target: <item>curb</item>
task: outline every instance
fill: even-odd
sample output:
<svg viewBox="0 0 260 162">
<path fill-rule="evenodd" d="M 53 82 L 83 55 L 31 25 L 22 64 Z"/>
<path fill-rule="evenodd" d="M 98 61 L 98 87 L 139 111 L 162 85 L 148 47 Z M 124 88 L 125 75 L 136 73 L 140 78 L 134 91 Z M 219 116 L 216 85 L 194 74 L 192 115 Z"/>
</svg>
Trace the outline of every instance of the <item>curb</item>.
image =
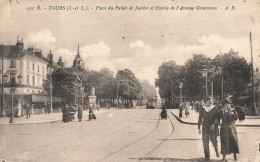
<svg viewBox="0 0 260 162">
<path fill-rule="evenodd" d="M 170 111 L 175 118 L 180 122 L 184 124 L 193 125 L 197 125 L 197 123 L 190 122 L 186 122 L 182 120 L 171 111 Z"/>
<path fill-rule="evenodd" d="M 191 125 L 196 125 L 199 123 L 190 122 L 186 122 L 182 120 L 171 111 L 172 115 L 181 123 Z M 246 125 L 236 124 L 237 127 L 260 127 L 260 125 Z"/>
<path fill-rule="evenodd" d="M 61 117 L 57 119 L 54 119 L 46 121 L 39 121 L 29 122 L 31 121 L 24 123 L 0 123 L 0 125 L 20 125 L 31 124 L 35 124 L 50 123 L 54 123 L 60 121 L 62 121 L 62 117 Z M 83 115 L 83 117 L 84 117 L 88 116 L 88 112 L 87 110 L 87 114 Z M 97 111 L 102 113 L 106 112 L 108 111 L 102 111 L 104 112 L 99 111 Z M 95 113 L 98 114 L 100 113 Z"/>
</svg>

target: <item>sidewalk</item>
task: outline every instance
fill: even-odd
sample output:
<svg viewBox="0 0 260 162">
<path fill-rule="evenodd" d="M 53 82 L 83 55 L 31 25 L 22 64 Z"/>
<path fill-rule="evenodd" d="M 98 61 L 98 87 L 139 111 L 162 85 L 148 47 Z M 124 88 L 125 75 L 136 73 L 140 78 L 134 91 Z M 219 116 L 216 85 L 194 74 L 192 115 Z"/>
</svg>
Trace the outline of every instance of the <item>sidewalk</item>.
<svg viewBox="0 0 260 162">
<path fill-rule="evenodd" d="M 187 117 L 186 118 L 185 113 L 183 110 L 183 117 L 181 118 L 179 118 L 179 110 L 177 109 L 170 109 L 167 111 L 170 111 L 177 119 L 177 120 L 181 122 L 181 123 L 193 125 L 197 125 L 199 116 L 199 112 L 198 114 L 195 110 L 190 110 L 190 115 Z M 236 126 L 241 127 L 260 127 L 260 116 L 246 116 L 244 121 L 243 122 L 239 122 L 239 120 L 236 121 Z"/>
<path fill-rule="evenodd" d="M 43 123 L 47 123 L 61 121 L 62 119 L 62 114 L 61 112 L 59 113 L 50 113 L 49 115 L 47 114 L 39 114 L 31 115 L 31 118 L 28 119 L 27 120 L 25 115 L 22 117 L 17 118 L 16 116 L 14 119 L 15 123 L 9 123 L 10 119 L 10 117 L 8 117 L 0 118 L 0 125 L 5 125 L 9 124 L 13 125 L 24 124 L 32 124 Z M 101 109 L 98 111 L 94 111 L 95 115 L 96 114 L 102 113 L 108 111 L 105 109 Z M 88 111 L 83 111 L 83 117 L 87 116 L 89 114 Z M 77 119 L 77 112 L 75 115 L 75 119 Z"/>
</svg>

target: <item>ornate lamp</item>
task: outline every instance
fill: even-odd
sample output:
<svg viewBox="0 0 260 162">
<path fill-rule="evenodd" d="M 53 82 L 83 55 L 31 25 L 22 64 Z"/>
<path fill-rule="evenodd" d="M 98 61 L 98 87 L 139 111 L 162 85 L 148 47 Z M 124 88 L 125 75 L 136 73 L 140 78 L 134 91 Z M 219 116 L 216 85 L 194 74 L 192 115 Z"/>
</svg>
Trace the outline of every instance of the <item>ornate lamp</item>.
<svg viewBox="0 0 260 162">
<path fill-rule="evenodd" d="M 203 72 L 203 77 L 207 77 L 208 70 L 207 69 L 203 69 L 202 74 Z"/>
</svg>

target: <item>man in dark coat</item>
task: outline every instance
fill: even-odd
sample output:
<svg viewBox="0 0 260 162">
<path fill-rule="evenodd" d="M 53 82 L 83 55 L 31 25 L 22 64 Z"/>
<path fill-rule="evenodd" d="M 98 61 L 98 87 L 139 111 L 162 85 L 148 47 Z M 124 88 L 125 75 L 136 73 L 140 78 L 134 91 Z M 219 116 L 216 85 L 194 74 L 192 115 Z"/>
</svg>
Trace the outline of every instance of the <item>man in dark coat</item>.
<svg viewBox="0 0 260 162">
<path fill-rule="evenodd" d="M 30 103 L 27 103 L 24 108 L 26 111 L 26 117 L 27 119 L 30 118 L 31 108 L 29 104 Z"/>
<path fill-rule="evenodd" d="M 81 105 L 79 105 L 78 110 L 78 117 L 80 123 L 82 118 L 83 113 L 83 109 Z"/>
<path fill-rule="evenodd" d="M 210 159 L 209 140 L 211 141 L 214 147 L 216 154 L 217 157 L 219 157 L 219 154 L 217 144 L 217 124 L 219 121 L 219 109 L 213 105 L 213 98 L 209 97 L 206 101 L 206 104 L 200 107 L 198 125 L 198 129 L 199 135 L 201 132 L 200 127 L 203 120 L 202 133 L 203 146 L 205 155 L 205 159 L 208 160 Z"/>
<path fill-rule="evenodd" d="M 67 104 L 63 107 L 62 113 L 63 112 L 62 118 L 64 118 L 62 120 L 64 123 L 69 122 L 69 108 Z"/>
<path fill-rule="evenodd" d="M 184 105 L 183 103 L 180 103 L 179 110 L 179 118 L 182 118 L 182 113 Z"/>
</svg>

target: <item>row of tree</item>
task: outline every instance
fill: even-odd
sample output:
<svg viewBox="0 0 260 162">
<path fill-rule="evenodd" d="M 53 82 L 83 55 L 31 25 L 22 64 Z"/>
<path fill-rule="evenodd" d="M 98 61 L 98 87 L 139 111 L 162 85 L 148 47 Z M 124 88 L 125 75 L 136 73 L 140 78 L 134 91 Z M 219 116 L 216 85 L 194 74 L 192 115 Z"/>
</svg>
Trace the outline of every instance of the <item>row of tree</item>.
<svg viewBox="0 0 260 162">
<path fill-rule="evenodd" d="M 141 83 L 129 69 L 120 70 L 115 74 L 107 68 L 104 68 L 98 71 L 90 70 L 86 70 L 79 68 L 56 68 L 52 73 L 52 90 L 53 96 L 57 96 L 61 97 L 64 103 L 71 103 L 75 102 L 75 98 L 80 98 L 84 93 L 85 101 L 87 103 L 87 96 L 90 95 L 91 88 L 93 87 L 95 88 L 96 96 L 98 100 L 102 100 L 111 104 L 116 103 L 116 101 L 120 99 L 125 105 L 125 103 L 129 104 L 133 100 L 146 98 L 150 95 L 155 95 L 155 87 L 149 85 L 147 81 L 142 83 Z M 45 81 L 44 86 L 45 90 L 49 91 L 50 84 L 49 78 Z"/>
<path fill-rule="evenodd" d="M 185 65 L 181 66 L 177 65 L 174 61 L 163 62 L 160 66 L 158 70 L 158 77 L 155 81 L 155 85 L 159 88 L 159 93 L 161 97 L 167 99 L 171 100 L 175 96 L 179 96 L 180 90 L 179 85 L 181 81 L 183 84 L 183 88 L 182 88 L 184 96 L 190 100 L 202 100 L 205 96 L 206 80 L 203 76 L 203 69 L 209 69 L 211 65 L 221 68 L 223 74 L 224 88 L 224 95 L 231 94 L 238 96 L 242 95 L 242 94 L 248 85 L 250 81 L 251 71 L 251 65 L 242 57 L 238 56 L 238 53 L 231 49 L 228 53 L 219 54 L 213 59 L 208 58 L 203 54 L 197 54 L 193 55 L 193 57 L 186 61 Z M 221 79 L 222 75 L 214 75 L 213 81 L 214 89 L 214 98 L 221 98 Z M 211 79 L 212 78 L 208 78 L 208 87 L 210 87 Z"/>
</svg>

